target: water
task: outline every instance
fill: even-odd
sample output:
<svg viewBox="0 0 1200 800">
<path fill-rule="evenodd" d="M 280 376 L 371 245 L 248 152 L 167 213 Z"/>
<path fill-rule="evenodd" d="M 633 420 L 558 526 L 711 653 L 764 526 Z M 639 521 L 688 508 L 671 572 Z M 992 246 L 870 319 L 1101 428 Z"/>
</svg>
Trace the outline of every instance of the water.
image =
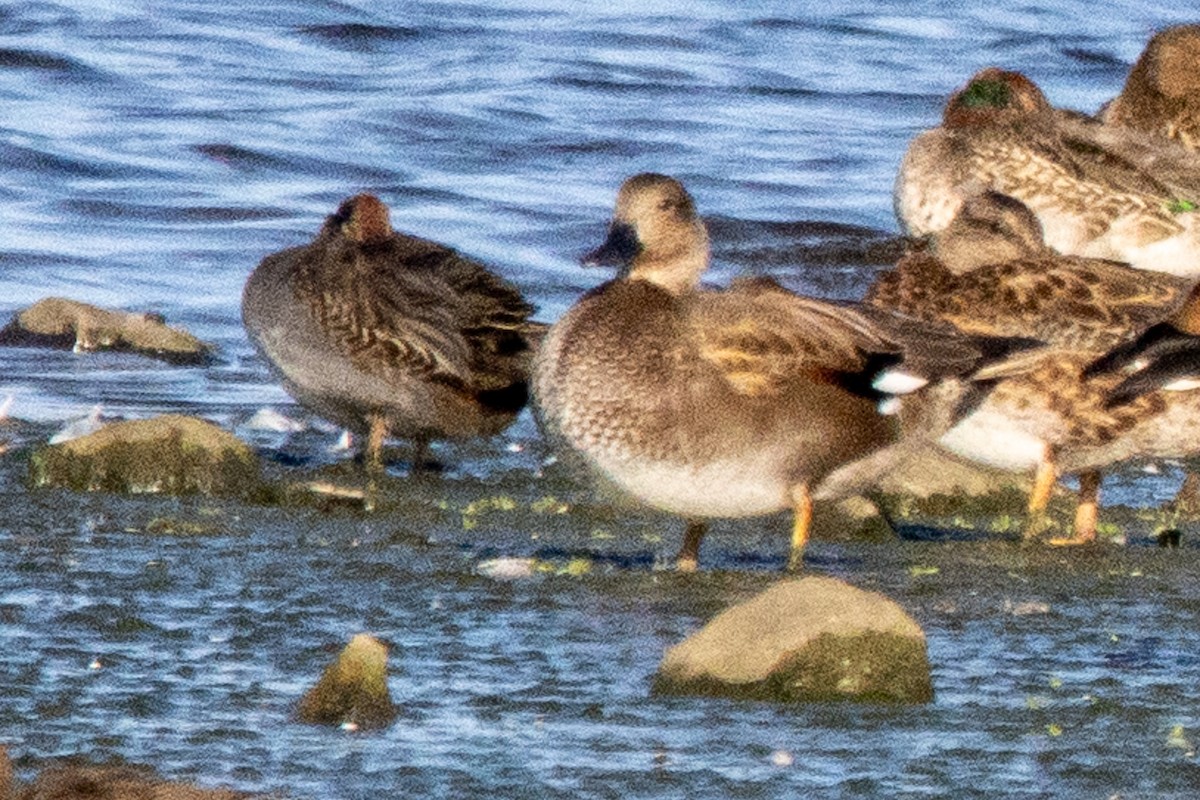
<svg viewBox="0 0 1200 800">
<path fill-rule="evenodd" d="M 25 773 L 43 757 L 76 753 L 151 762 L 173 776 L 312 798 L 385 796 L 646 797 L 1193 796 L 1197 773 L 1196 549 L 1165 553 L 1140 545 L 1089 555 L 1023 549 L 994 537 L 943 536 L 941 541 L 815 542 L 812 568 L 894 596 L 927 629 L 937 700 L 927 708 L 800 707 L 647 697 L 660 653 L 731 602 L 769 586 L 783 562 L 784 518 L 718 526 L 703 556 L 711 571 L 687 578 L 653 569 L 678 546 L 677 522 L 596 502 L 562 470 L 541 471 L 541 448 L 528 417 L 496 441 L 441 448 L 448 476 L 415 489 L 406 513 L 377 517 L 212 503 L 27 492 L 18 458 L 0 465 L 0 731 Z M 10 3 L 0 10 L 0 315 L 52 294 L 163 314 L 220 347 L 217 365 L 179 369 L 131 356 L 0 350 L 0 395 L 14 394 L 13 414 L 50 430 L 99 403 L 114 417 L 186 410 L 237 428 L 263 406 L 315 425 L 272 381 L 242 333 L 237 306 L 245 276 L 266 253 L 307 241 L 342 197 L 371 190 L 391 205 L 395 227 L 439 240 L 493 264 L 523 287 L 550 321 L 604 276 L 577 268 L 576 257 L 600 241 L 616 186 L 630 173 L 651 169 L 682 177 L 712 225 L 717 279 L 767 271 L 799 291 L 854 298 L 889 254 L 892 178 L 908 138 L 936 121 L 945 95 L 985 64 L 1024 68 L 1057 104 L 1092 111 L 1115 92 L 1151 31 L 1187 19 L 1188 7 L 1064 0 L 1042 8 L 1012 2 L 922 3 L 575 3 L 559 0 L 504 4 L 415 0 L 389 9 L 354 3 Z M 405 716 L 385 733 L 355 735 L 289 723 L 291 706 L 342 642 L 366 629 L 394 644 L 392 690 Z M 563 569 L 582 555 L 592 571 L 502 582 L 476 574 L 486 558 L 535 555 Z M 292 446 L 257 432 L 268 456 L 324 459 L 337 433 L 317 426 Z M 1133 476 L 1119 486 L 1136 505 L 1170 491 Z M 498 495 L 514 499 L 511 511 L 479 504 Z"/>
</svg>

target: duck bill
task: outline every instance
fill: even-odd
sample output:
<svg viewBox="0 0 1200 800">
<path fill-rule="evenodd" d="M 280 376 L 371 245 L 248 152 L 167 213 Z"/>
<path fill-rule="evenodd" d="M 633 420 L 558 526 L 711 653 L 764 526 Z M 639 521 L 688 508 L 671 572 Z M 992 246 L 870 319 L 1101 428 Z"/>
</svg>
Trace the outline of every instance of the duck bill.
<svg viewBox="0 0 1200 800">
<path fill-rule="evenodd" d="M 610 267 L 627 268 L 640 252 L 641 246 L 636 232 L 630 224 L 614 222 L 610 227 L 607 238 L 601 246 L 583 257 L 582 264 L 588 267 Z"/>
</svg>

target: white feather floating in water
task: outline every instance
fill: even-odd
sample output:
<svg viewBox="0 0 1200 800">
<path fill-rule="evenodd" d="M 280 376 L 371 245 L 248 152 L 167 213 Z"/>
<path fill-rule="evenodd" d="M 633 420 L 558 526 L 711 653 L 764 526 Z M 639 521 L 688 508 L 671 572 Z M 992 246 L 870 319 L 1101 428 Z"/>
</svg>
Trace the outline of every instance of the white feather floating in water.
<svg viewBox="0 0 1200 800">
<path fill-rule="evenodd" d="M 476 572 L 481 575 L 498 580 L 513 580 L 530 577 L 536 572 L 536 560 L 531 558 L 507 557 L 499 557 L 485 560 L 476 565 Z"/>
<path fill-rule="evenodd" d="M 343 452 L 348 452 L 354 450 L 353 435 L 348 429 L 343 429 L 334 445 L 330 446 L 329 451 L 334 453 Z"/>
<path fill-rule="evenodd" d="M 301 422 L 290 418 L 279 412 L 269 408 L 262 408 L 255 412 L 244 424 L 245 429 L 285 433 L 298 432 L 304 430 L 306 426 Z"/>
</svg>

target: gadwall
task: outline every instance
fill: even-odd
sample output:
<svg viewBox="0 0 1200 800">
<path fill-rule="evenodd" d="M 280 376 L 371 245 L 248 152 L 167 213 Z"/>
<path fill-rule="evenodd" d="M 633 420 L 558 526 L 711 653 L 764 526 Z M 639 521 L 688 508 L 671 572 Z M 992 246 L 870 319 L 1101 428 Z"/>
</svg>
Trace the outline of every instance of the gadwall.
<svg viewBox="0 0 1200 800">
<path fill-rule="evenodd" d="M 360 194 L 344 201 L 311 243 L 267 256 L 247 279 L 242 300 L 243 321 L 251 340 L 280 377 L 286 390 L 306 407 L 348 429 L 367 436 L 365 455 L 369 467 L 379 470 L 383 440 L 388 435 L 416 442 L 415 468 L 419 470 L 429 440 L 494 435 L 508 426 L 526 403 L 532 351 L 544 326 L 528 320 L 533 310 L 514 286 L 478 263 L 438 243 L 393 231 L 387 207 L 374 195 Z"/>
<path fill-rule="evenodd" d="M 586 293 L 550 330 L 536 358 L 533 386 L 537 409 L 548 435 L 581 455 L 586 463 L 642 502 L 690 520 L 676 563 L 680 570 L 695 570 L 706 519 L 755 516 L 790 509 L 794 512 L 789 568 L 800 569 L 811 520 L 813 501 L 825 476 L 895 440 L 896 424 L 879 411 L 880 392 L 871 385 L 889 368 L 906 361 L 905 346 L 893 338 L 904 326 L 890 330 L 855 308 L 798 296 L 765 279 L 739 281 L 726 290 L 701 289 L 700 280 L 709 263 L 708 235 L 691 197 L 677 180 L 658 174 L 639 174 L 621 185 L 607 240 L 587 261 L 620 266 L 618 277 Z M 930 334 L 927 327 L 912 331 L 908 341 L 926 345 L 947 340 Z"/>
<path fill-rule="evenodd" d="M 902 161 L 894 191 L 896 213 L 907 233 L 918 237 L 944 229 L 956 216 L 965 198 L 990 190 L 1011 196 L 1026 204 L 1039 217 L 1047 245 L 1062 253 L 1126 261 L 1133 267 L 1191 277 L 1200 277 L 1200 157 L 1178 146 L 1135 131 L 1115 127 L 1052 107 L 1040 89 L 1021 73 L 989 68 L 977 74 L 946 103 L 941 126 L 915 136 Z"/>
<path fill-rule="evenodd" d="M 1154 35 L 1133 67 L 1120 94 L 1103 108 L 1099 116 L 1105 123 L 1139 130 L 1172 139 L 1191 150 L 1200 149 L 1200 24 L 1171 26 Z"/>
</svg>

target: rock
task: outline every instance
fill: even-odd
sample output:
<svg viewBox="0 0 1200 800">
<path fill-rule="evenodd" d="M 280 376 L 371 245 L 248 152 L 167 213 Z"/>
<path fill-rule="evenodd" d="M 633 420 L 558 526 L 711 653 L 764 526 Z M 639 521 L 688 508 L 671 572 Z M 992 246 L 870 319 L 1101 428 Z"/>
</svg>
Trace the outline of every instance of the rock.
<svg viewBox="0 0 1200 800">
<path fill-rule="evenodd" d="M 134 352 L 179 364 L 206 363 L 212 356 L 213 348 L 185 331 L 166 325 L 161 315 L 150 313 L 135 313 L 105 309 L 73 300 L 52 297 L 41 300 L 16 315 L 0 332 L 0 345 L 43 347 L 81 351 L 113 350 Z"/>
<path fill-rule="evenodd" d="M 1011 498 L 1017 498 L 1018 507 L 1022 506 L 1031 486 L 1031 476 L 979 466 L 963 460 L 936 446 L 929 446 L 910 458 L 880 481 L 876 490 L 885 495 L 901 495 L 923 500 L 940 497 L 969 498 L 1002 498 L 1006 502 Z"/>
<path fill-rule="evenodd" d="M 398 714 L 390 696 L 387 684 L 387 646 L 365 633 L 354 636 L 335 661 L 324 672 L 316 685 L 306 693 L 299 703 L 296 714 L 299 720 L 306 723 L 349 726 L 359 729 L 383 728 L 390 724 Z"/>
<path fill-rule="evenodd" d="M 0 800 L 8 800 L 13 793 L 14 773 L 12 763 L 6 746 L 0 744 Z"/>
<path fill-rule="evenodd" d="M 33 453 L 30 460 L 30 480 L 33 486 L 60 486 L 79 491 L 106 491 L 122 493 L 206 494 L 250 497 L 261 489 L 259 461 L 250 447 L 230 433 L 205 420 L 181 415 L 163 415 L 149 419 L 112 423 L 89 435 L 41 448 Z"/>
<path fill-rule="evenodd" d="M 723 611 L 705 627 L 666 652 L 654 681 L 653 692 L 661 694 L 712 695 L 743 699 L 787 701 L 855 700 L 859 701 L 924 703 L 932 700 L 933 693 L 924 635 L 918 624 L 894 602 L 877 593 L 860 590 L 832 578 L 810 577 L 781 581 L 754 598 Z"/>
<path fill-rule="evenodd" d="M 46 767 L 28 786 L 21 786 L 13 779 L 11 762 L 5 749 L 0 746 L 0 800 L 235 800 L 252 797 L 247 794 L 226 789 L 205 789 L 186 783 L 168 781 L 160 777 L 149 767 L 127 765 L 96 765 L 73 759 Z"/>
</svg>

